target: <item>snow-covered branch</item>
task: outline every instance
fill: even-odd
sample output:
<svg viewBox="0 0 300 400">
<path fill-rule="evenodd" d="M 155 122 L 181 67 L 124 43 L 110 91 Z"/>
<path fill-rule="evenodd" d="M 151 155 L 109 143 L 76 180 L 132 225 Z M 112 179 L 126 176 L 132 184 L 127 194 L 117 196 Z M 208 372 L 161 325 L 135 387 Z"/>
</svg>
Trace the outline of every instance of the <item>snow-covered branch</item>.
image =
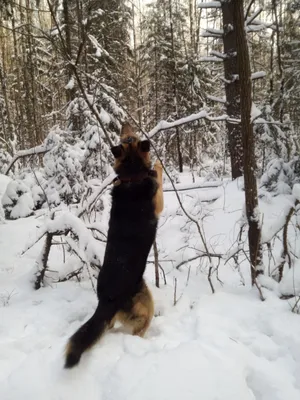
<svg viewBox="0 0 300 400">
<path fill-rule="evenodd" d="M 221 8 L 221 2 L 219 1 L 213 1 L 204 3 L 202 2 L 198 3 L 198 7 L 201 8 Z"/>
<path fill-rule="evenodd" d="M 223 121 L 229 118 L 228 117 L 227 115 L 223 115 L 216 117 L 211 117 L 206 110 L 203 110 L 198 113 L 194 114 L 191 114 L 191 115 L 172 122 L 168 122 L 163 120 L 158 123 L 149 133 L 147 136 L 150 138 L 154 137 L 155 135 L 161 131 L 166 130 L 183 125 L 189 123 L 193 122 L 200 119 L 205 119 L 211 121 Z"/>
<path fill-rule="evenodd" d="M 229 57 L 227 56 L 229 55 L 216 51 L 212 50 L 210 54 L 213 56 L 217 57 L 223 60 Z"/>
<path fill-rule="evenodd" d="M 112 173 L 104 180 L 98 189 L 98 190 L 89 197 L 84 205 L 79 210 L 77 214 L 78 219 L 79 218 L 84 214 L 89 211 L 91 211 L 91 209 L 99 197 L 104 191 L 112 182 L 116 175 L 115 173 Z"/>
<path fill-rule="evenodd" d="M 206 28 L 204 32 L 200 35 L 203 37 L 207 37 L 222 38 L 224 33 L 223 29 Z"/>
<path fill-rule="evenodd" d="M 253 23 L 253 22 L 257 17 L 263 10 L 264 9 L 260 7 L 260 9 L 259 7 L 257 11 L 256 11 L 250 16 L 246 19 L 246 25 L 249 25 Z"/>
<path fill-rule="evenodd" d="M 9 172 L 15 163 L 19 158 L 22 158 L 34 155 L 40 154 L 44 154 L 50 151 L 55 145 L 55 144 L 51 146 L 47 146 L 44 144 L 40 145 L 29 149 L 27 150 L 21 150 L 15 154 L 15 155 L 8 166 L 5 172 L 5 175 L 8 175 Z"/>
<path fill-rule="evenodd" d="M 223 59 L 220 58 L 215 56 L 202 56 L 204 57 L 200 57 L 198 61 L 201 62 L 223 62 Z"/>
<path fill-rule="evenodd" d="M 207 95 L 207 98 L 212 101 L 218 102 L 224 104 L 226 103 L 226 98 L 219 98 L 215 96 L 209 95 Z"/>
<path fill-rule="evenodd" d="M 258 71 L 256 72 L 251 74 L 251 78 L 252 80 L 259 79 L 266 77 L 266 75 L 267 75 L 265 71 Z"/>
</svg>

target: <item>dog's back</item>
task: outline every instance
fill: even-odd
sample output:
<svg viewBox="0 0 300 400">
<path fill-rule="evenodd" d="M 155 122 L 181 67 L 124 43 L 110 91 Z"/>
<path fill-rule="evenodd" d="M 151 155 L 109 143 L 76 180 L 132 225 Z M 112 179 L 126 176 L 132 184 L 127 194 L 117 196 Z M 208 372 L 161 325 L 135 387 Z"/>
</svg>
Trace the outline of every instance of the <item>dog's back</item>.
<svg viewBox="0 0 300 400">
<path fill-rule="evenodd" d="M 149 141 L 140 141 L 132 132 L 129 126 L 125 125 L 122 130 L 121 144 L 111 149 L 116 159 L 115 170 L 118 175 L 112 191 L 112 202 L 106 248 L 103 264 L 100 271 L 97 284 L 98 306 L 93 316 L 70 338 L 66 352 L 66 367 L 70 368 L 78 363 L 83 352 L 93 345 L 108 327 L 112 327 L 116 319 L 132 328 L 134 334 L 142 336 L 148 327 L 153 315 L 153 304 L 152 297 L 143 279 L 143 275 L 146 265 L 148 255 L 155 238 L 158 218 L 157 201 L 156 196 L 158 192 L 157 173 L 150 170 Z M 162 200 L 158 207 L 162 208 Z"/>
<path fill-rule="evenodd" d="M 157 221 L 153 201 L 153 197 L 157 189 L 157 183 L 152 177 L 148 177 L 139 182 L 123 183 L 113 188 L 112 195 L 112 204 L 105 256 L 103 266 L 99 274 L 97 294 L 102 301 L 106 300 L 122 302 L 126 301 L 138 292 L 142 278 L 146 265 L 147 258 L 155 237 L 157 225 Z"/>
</svg>

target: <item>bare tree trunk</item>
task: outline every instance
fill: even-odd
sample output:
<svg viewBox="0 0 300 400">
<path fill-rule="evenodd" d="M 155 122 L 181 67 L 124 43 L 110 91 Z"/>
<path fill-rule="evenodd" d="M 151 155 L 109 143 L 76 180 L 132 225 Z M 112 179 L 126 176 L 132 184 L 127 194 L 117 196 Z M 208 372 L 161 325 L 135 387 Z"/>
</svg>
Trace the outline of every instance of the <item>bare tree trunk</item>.
<svg viewBox="0 0 300 400">
<path fill-rule="evenodd" d="M 26 130 L 25 107 L 25 102 L 20 99 L 20 95 L 23 91 L 21 83 L 21 72 L 22 64 L 18 42 L 16 26 L 17 24 L 16 16 L 17 12 L 15 8 L 17 3 L 16 3 L 11 7 L 12 13 L 12 17 L 11 21 L 12 25 L 13 45 L 14 51 L 15 73 L 16 83 L 14 86 L 14 95 L 15 109 L 16 117 L 15 126 L 17 126 L 18 136 L 18 141 L 23 149 L 25 147 L 25 134 Z"/>
<path fill-rule="evenodd" d="M 248 238 L 250 255 L 252 284 L 255 284 L 257 275 L 262 272 L 261 267 L 261 244 L 260 246 L 261 232 L 258 208 L 257 187 L 255 173 L 255 147 L 253 131 L 253 125 L 251 121 L 251 111 L 252 103 L 251 88 L 252 84 L 251 77 L 250 63 L 247 40 L 244 23 L 243 0 L 233 1 L 234 19 L 236 23 L 236 33 L 237 55 L 239 78 L 242 96 L 240 100 L 241 122 L 241 126 L 243 134 L 244 170 L 246 213 L 249 227 Z"/>
<path fill-rule="evenodd" d="M 65 52 L 66 52 L 69 59 L 72 60 L 72 56 L 71 35 L 71 27 L 70 16 L 68 0 L 63 0 L 63 11 L 65 38 Z M 66 94 L 67 96 L 67 100 L 69 101 L 74 99 L 75 95 L 75 88 L 71 88 L 73 89 L 68 89 Z M 69 63 L 68 68 L 68 79 L 70 80 L 73 74 L 73 69 L 71 65 Z"/>
<path fill-rule="evenodd" d="M 142 126 L 142 101 L 141 78 L 141 64 L 139 58 L 139 51 L 137 43 L 136 22 L 136 8 L 133 2 L 132 5 L 132 28 L 133 42 L 134 58 L 135 80 L 135 95 L 137 112 L 137 116 L 139 123 L 140 126 Z"/>
<path fill-rule="evenodd" d="M 173 23 L 173 19 L 172 0 L 169 0 L 169 8 L 170 28 L 171 38 L 172 52 L 173 74 L 173 88 L 174 102 L 174 106 L 176 117 L 177 120 L 179 117 L 178 108 L 178 104 L 177 81 L 177 67 L 175 50 L 174 35 Z M 178 158 L 178 162 L 179 172 L 183 172 L 183 160 L 181 148 L 181 141 L 179 132 L 179 128 L 176 128 L 176 145 Z"/>
<path fill-rule="evenodd" d="M 10 110 L 10 106 L 8 98 L 7 90 L 6 77 L 4 63 L 4 56 L 3 58 L 3 69 L 1 63 L 0 66 L 0 84 L 5 106 L 5 112 L 4 110 L 2 114 L 6 114 L 7 127 L 6 126 L 5 121 L 4 122 L 5 118 L 3 115 L 3 125 L 4 139 L 8 145 L 10 138 L 11 139 L 13 139 L 13 127 L 11 119 Z M 7 146 L 7 151 L 11 150 L 10 149 L 9 146 Z M 7 133 L 6 128 L 9 129 Z M 2 112 L 2 107 L 1 110 Z"/>
<path fill-rule="evenodd" d="M 227 115 L 231 118 L 235 119 L 239 119 L 240 115 L 240 81 L 236 78 L 238 74 L 238 69 L 236 53 L 237 47 L 237 33 L 235 28 L 235 21 L 233 15 L 233 8 L 236 1 L 225 1 L 220 3 L 222 4 L 223 28 L 224 32 L 223 36 L 224 52 L 226 56 L 224 63 L 225 84 L 226 102 Z M 232 180 L 243 175 L 243 149 L 241 127 L 239 124 L 228 121 L 226 122 L 229 148 L 231 162 Z"/>
</svg>

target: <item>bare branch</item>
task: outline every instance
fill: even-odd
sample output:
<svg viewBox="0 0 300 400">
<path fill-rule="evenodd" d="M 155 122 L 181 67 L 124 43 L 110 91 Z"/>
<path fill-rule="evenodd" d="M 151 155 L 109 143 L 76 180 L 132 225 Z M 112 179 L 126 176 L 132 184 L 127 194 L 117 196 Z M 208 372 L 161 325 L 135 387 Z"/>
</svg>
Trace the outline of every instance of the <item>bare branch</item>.
<svg viewBox="0 0 300 400">
<path fill-rule="evenodd" d="M 251 25 L 252 22 L 253 24 L 253 22 L 263 10 L 264 9 L 260 7 L 257 11 L 254 12 L 251 16 L 246 19 L 246 25 Z M 247 15 L 249 14 L 248 10 L 249 11 L 251 6 L 254 1 L 252 1 L 249 5 L 247 12 L 246 16 Z"/>
<path fill-rule="evenodd" d="M 159 288 L 160 287 L 159 282 L 159 268 L 158 251 L 157 245 L 156 238 L 153 244 L 154 256 L 155 275 L 155 283 L 157 288 Z"/>
</svg>

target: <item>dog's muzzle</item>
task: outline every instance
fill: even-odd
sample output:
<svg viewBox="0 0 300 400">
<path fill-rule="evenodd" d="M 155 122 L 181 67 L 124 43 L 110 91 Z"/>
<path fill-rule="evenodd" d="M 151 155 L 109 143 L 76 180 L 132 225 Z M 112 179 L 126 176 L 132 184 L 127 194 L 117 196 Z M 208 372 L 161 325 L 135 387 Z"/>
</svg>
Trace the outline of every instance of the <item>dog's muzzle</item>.
<svg viewBox="0 0 300 400">
<path fill-rule="evenodd" d="M 121 143 L 126 144 L 131 144 L 136 142 L 138 140 L 134 137 L 128 137 L 126 138 L 121 140 Z"/>
</svg>

